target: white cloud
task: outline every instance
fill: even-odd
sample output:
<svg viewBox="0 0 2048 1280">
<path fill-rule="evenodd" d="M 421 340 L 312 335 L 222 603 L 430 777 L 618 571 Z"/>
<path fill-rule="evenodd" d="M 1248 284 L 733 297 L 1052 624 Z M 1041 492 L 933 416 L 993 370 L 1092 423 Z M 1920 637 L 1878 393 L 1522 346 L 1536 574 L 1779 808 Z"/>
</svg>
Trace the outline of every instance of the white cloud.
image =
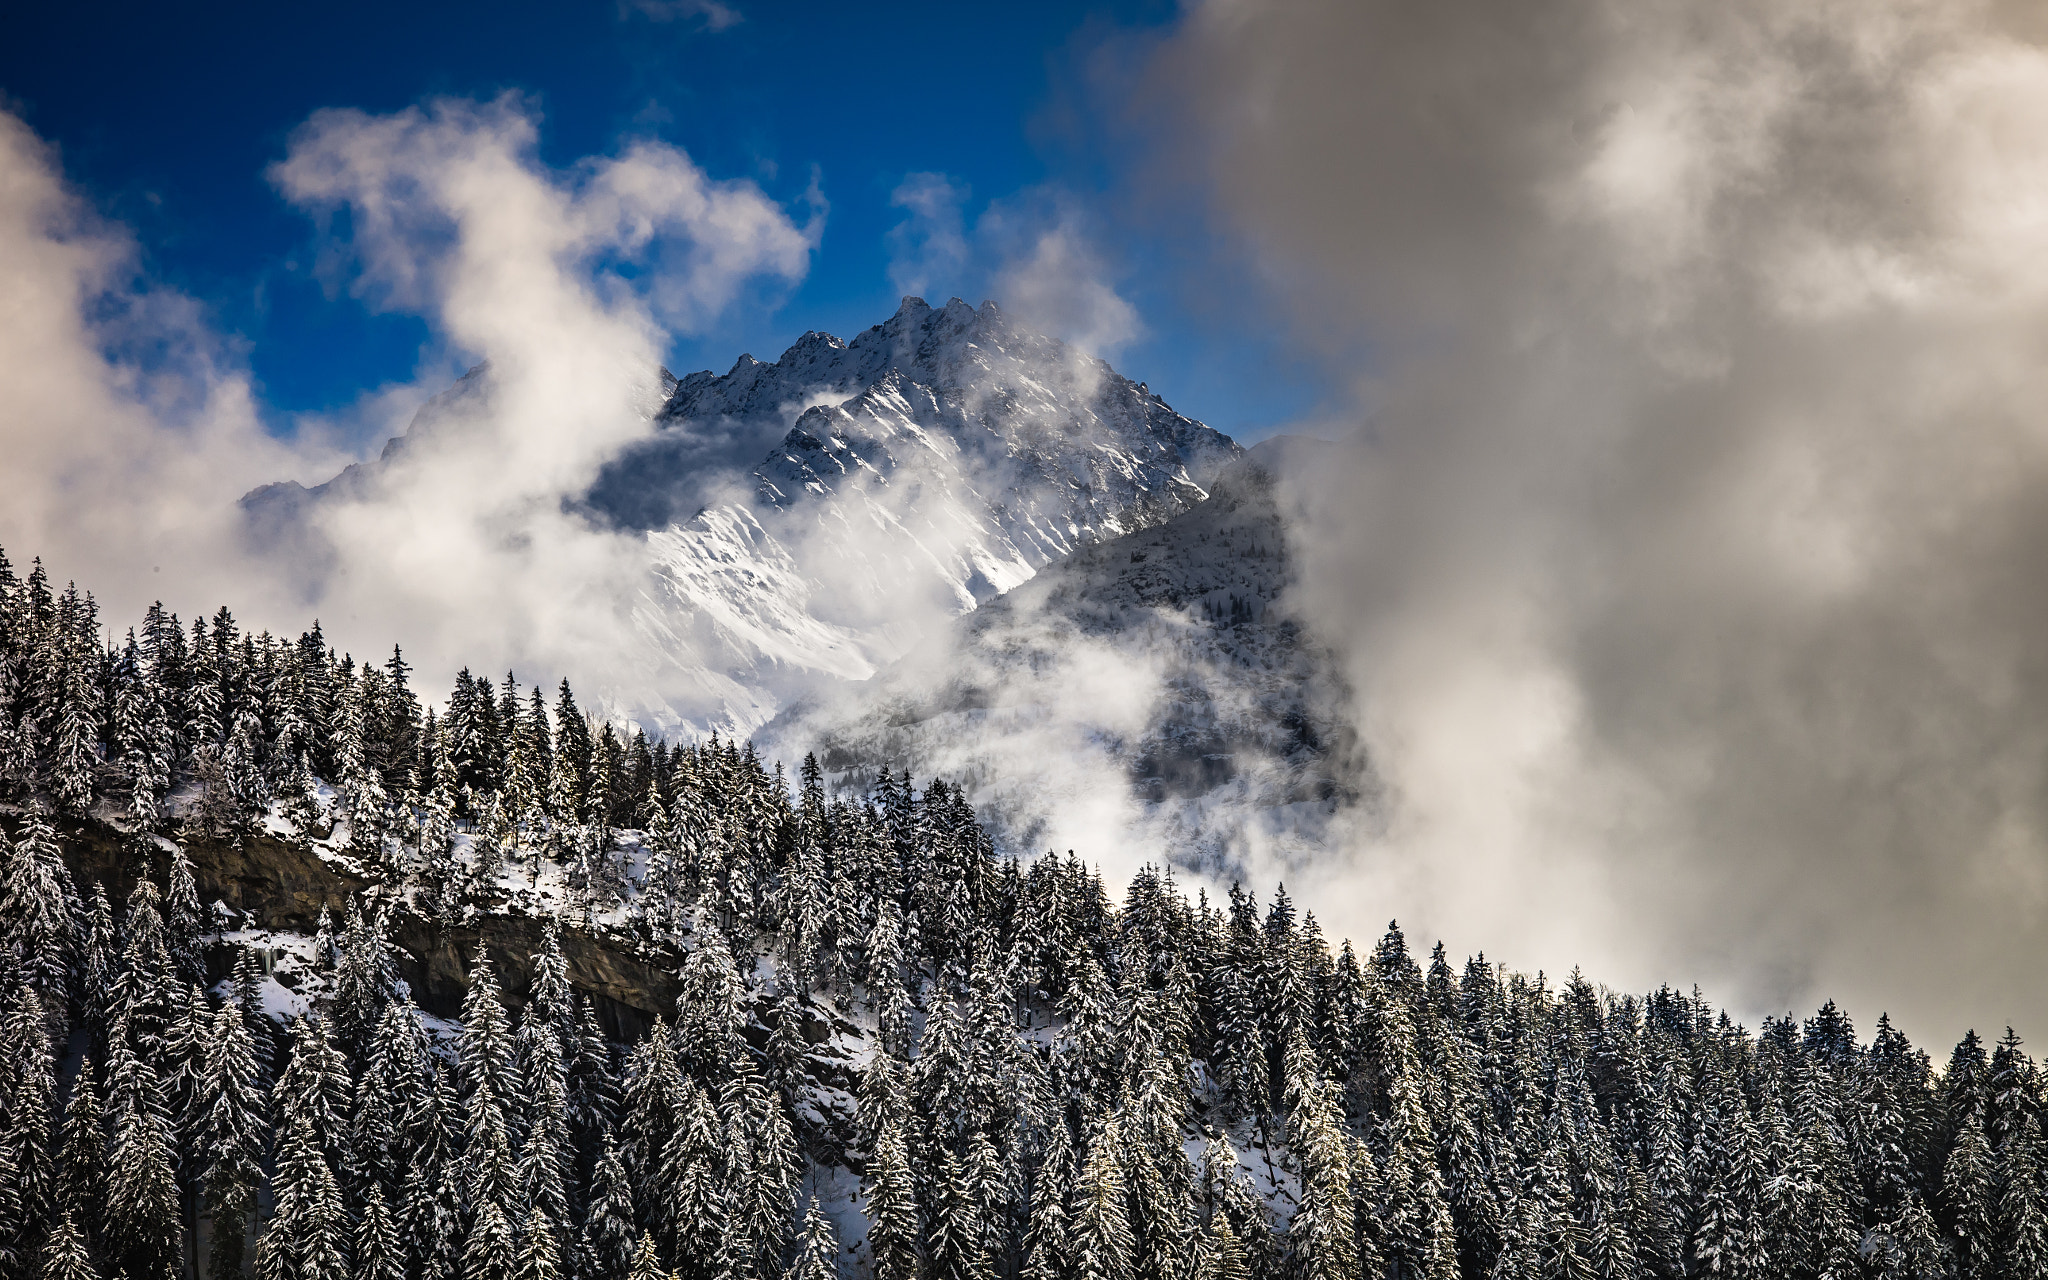
<svg viewBox="0 0 2048 1280">
<path fill-rule="evenodd" d="M 944 291 L 961 288 L 972 258 L 964 221 L 964 206 L 970 190 L 940 173 L 909 173 L 892 193 L 891 206 L 907 210 L 908 216 L 888 233 L 891 255 L 889 271 L 892 285 L 900 295 L 927 296 L 935 285 Z"/>
<path fill-rule="evenodd" d="M 10 278 L 0 373 L 14 389 L 4 425 L 13 498 L 0 509 L 0 537 L 17 557 L 34 551 L 112 595 L 116 616 L 132 614 L 155 592 L 184 612 L 225 601 L 256 624 L 293 629 L 319 616 L 336 642 L 364 653 L 401 640 L 434 682 L 462 663 L 545 678 L 575 670 L 600 684 L 634 659 L 620 639 L 646 568 L 638 542 L 597 529 L 564 509 L 610 455 L 649 430 L 657 367 L 669 329 L 702 327 L 758 287 L 786 287 L 803 277 L 816 236 L 750 183 L 713 180 L 679 150 L 645 141 L 557 172 L 536 157 L 537 124 L 527 103 L 508 96 L 489 103 L 441 101 L 388 115 L 325 110 L 299 129 L 272 175 L 283 193 L 327 225 L 326 269 L 371 306 L 421 313 L 441 347 L 491 364 L 487 395 L 465 396 L 356 493 L 318 507 L 311 517 L 329 553 L 313 567 L 243 538 L 236 500 L 272 479 L 323 480 L 341 467 L 318 422 L 287 444 L 262 431 L 242 373 L 215 358 L 203 316 L 187 303 L 136 285 L 128 243 L 65 189 L 50 154 L 12 117 L 0 117 L 0 255 Z M 155 375 L 104 354 L 131 324 L 144 324 L 177 358 Z M 443 387 L 435 360 L 422 387 L 382 389 L 355 412 L 370 419 Z"/>
</svg>

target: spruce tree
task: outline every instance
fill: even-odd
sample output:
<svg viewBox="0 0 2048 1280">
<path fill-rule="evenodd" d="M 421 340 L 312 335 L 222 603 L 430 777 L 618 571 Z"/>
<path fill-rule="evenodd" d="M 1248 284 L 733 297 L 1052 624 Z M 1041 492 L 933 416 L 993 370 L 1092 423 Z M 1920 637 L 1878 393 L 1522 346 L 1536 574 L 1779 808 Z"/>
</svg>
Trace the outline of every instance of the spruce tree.
<svg viewBox="0 0 2048 1280">
<path fill-rule="evenodd" d="M 94 1084 L 94 1066 L 89 1056 L 81 1060 L 64 1113 L 61 1149 L 57 1163 L 58 1186 L 57 1211 L 69 1218 L 87 1242 L 97 1237 L 106 1204 L 108 1182 L 107 1151 L 108 1139 L 103 1111 Z"/>
<path fill-rule="evenodd" d="M 893 1117 L 881 1134 L 867 1169 L 865 1197 L 871 1226 L 868 1236 L 875 1280 L 916 1280 L 920 1272 L 921 1237 L 917 1189 L 911 1173 L 903 1128 Z"/>
<path fill-rule="evenodd" d="M 817 1197 L 812 1195 L 805 1214 L 796 1260 L 787 1273 L 788 1280 L 839 1280 L 839 1244 L 834 1226 L 822 1211 Z"/>
<path fill-rule="evenodd" d="M 2043 1206 L 2041 1140 L 2038 1123 L 2031 1114 L 2022 1113 L 1999 1154 L 1999 1196 L 1998 1211 L 2001 1253 L 2000 1276 L 2012 1280 L 2048 1280 L 2048 1206 Z"/>
<path fill-rule="evenodd" d="M 628 1273 L 629 1280 L 663 1280 L 663 1270 L 651 1235 L 643 1233 L 635 1250 L 632 1263 Z"/>
<path fill-rule="evenodd" d="M 1063 1116 L 1054 1116 L 1047 1126 L 1044 1150 L 1031 1181 L 1022 1270 L 1023 1280 L 1061 1280 L 1067 1273 L 1070 1230 L 1068 1204 L 1076 1174 L 1070 1132 Z"/>
<path fill-rule="evenodd" d="M 347 1224 L 337 1180 L 326 1160 L 311 1120 L 303 1114 L 292 1116 L 287 1111 L 288 1120 L 279 1141 L 272 1187 L 274 1210 L 259 1245 L 256 1264 L 257 1280 L 347 1280 L 346 1234 Z"/>
<path fill-rule="evenodd" d="M 561 1273 L 556 1222 L 544 1211 L 537 1207 L 530 1212 L 521 1243 L 515 1280 L 554 1280 Z"/>
<path fill-rule="evenodd" d="M 616 1148 L 607 1137 L 595 1174 L 592 1206 L 585 1225 L 585 1254 L 591 1268 L 592 1280 L 626 1280 L 632 1269 L 635 1249 L 635 1215 L 625 1167 Z"/>
<path fill-rule="evenodd" d="M 133 1067 L 139 1085 L 128 1090 L 116 1119 L 109 1166 L 106 1234 L 109 1252 L 130 1275 L 156 1275 L 179 1260 L 183 1240 L 178 1189 L 173 1169 L 175 1148 L 164 1115 L 149 1102 L 156 1093 L 154 1072 L 139 1059 Z"/>
<path fill-rule="evenodd" d="M 75 889 L 61 855 L 54 829 L 39 811 L 31 811 L 13 840 L 0 829 L 0 951 L 12 948 L 20 974 L 41 999 L 45 1016 L 54 1028 L 62 1025 L 69 998 L 69 976 L 75 944 Z"/>
<path fill-rule="evenodd" d="M 1958 1280 L 1990 1280 L 1998 1275 L 1996 1205 L 1992 1177 L 1992 1155 L 1974 1109 L 1965 1114 L 1942 1174 L 1943 1201 L 1951 1226 L 1953 1249 L 1958 1265 Z"/>
<path fill-rule="evenodd" d="M 44 1244 L 40 1274 L 43 1280 L 99 1280 L 99 1273 L 92 1261 L 84 1232 L 69 1212 L 60 1216 Z"/>
<path fill-rule="evenodd" d="M 48 1222 L 57 1193 L 57 1170 L 52 1163 L 56 1094 L 56 1065 L 44 1006 L 36 991 L 24 983 L 0 988 L 0 994 L 9 997 L 0 1007 L 0 1146 L 7 1148 L 9 1212 L 29 1225 L 32 1236 Z"/>
<path fill-rule="evenodd" d="M 387 1208 L 381 1188 L 373 1186 L 368 1189 L 356 1231 L 355 1264 L 351 1280 L 405 1280 L 405 1252 L 393 1217 Z"/>
<path fill-rule="evenodd" d="M 485 1201 L 478 1210 L 475 1222 L 468 1235 L 463 1254 L 462 1280 L 514 1280 L 518 1260 L 510 1226 L 499 1204 Z"/>
</svg>

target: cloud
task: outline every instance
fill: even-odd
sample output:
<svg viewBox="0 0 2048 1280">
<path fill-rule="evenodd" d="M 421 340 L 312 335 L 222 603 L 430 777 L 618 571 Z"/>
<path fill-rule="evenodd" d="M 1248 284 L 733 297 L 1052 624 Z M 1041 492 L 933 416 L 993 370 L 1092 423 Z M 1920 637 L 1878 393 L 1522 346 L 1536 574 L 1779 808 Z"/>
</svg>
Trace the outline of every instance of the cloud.
<svg viewBox="0 0 2048 1280">
<path fill-rule="evenodd" d="M 646 556 L 638 539 L 597 528 L 566 506 L 620 450 L 651 432 L 659 358 L 669 330 L 698 328 L 729 308 L 751 282 L 800 280 L 816 237 L 749 182 L 714 182 L 678 149 L 642 141 L 556 173 L 535 158 L 536 123 L 524 102 L 508 96 L 489 103 L 443 101 L 381 117 L 353 111 L 318 112 L 297 134 L 272 176 L 286 197 L 326 218 L 344 214 L 349 235 L 335 242 L 355 290 L 373 305 L 421 312 L 450 344 L 490 363 L 475 393 L 452 399 L 362 491 L 312 511 L 340 566 L 318 584 L 322 604 L 348 618 L 372 618 L 438 657 L 574 671 L 600 684 L 621 679 L 648 656 L 632 650 L 630 612 L 645 586 Z M 479 632 L 503 637 L 481 648 Z"/>
<path fill-rule="evenodd" d="M 701 20 L 706 30 L 714 32 L 725 30 L 742 22 L 745 16 L 736 8 L 715 0 L 621 0 L 619 8 L 621 18 L 640 16 L 657 23 Z"/>
<path fill-rule="evenodd" d="M 910 173 L 891 194 L 892 207 L 905 209 L 909 215 L 887 235 L 891 254 L 889 272 L 892 285 L 902 295 L 926 296 L 936 287 L 949 290 L 966 274 L 971 253 L 966 234 L 963 209 L 970 190 L 939 173 Z"/>
<path fill-rule="evenodd" d="M 920 172 L 907 175 L 892 194 L 892 204 L 908 215 L 889 232 L 891 283 L 900 294 L 937 297 L 991 294 L 1025 326 L 1059 337 L 1088 354 L 1109 358 L 1144 334 L 1138 311 L 1113 285 L 1114 269 L 1099 247 L 1088 205 L 1071 194 L 1050 186 L 1031 187 L 990 203 L 971 222 L 966 213 L 970 190 L 945 174 Z"/>
<path fill-rule="evenodd" d="M 38 553 L 51 557 L 51 570 L 136 608 L 166 587 L 160 568 L 203 599 L 235 583 L 232 496 L 241 487 L 333 460 L 313 439 L 289 449 L 262 431 L 246 378 L 208 330 L 204 313 L 191 300 L 139 281 L 136 248 L 124 229 L 101 220 L 62 177 L 57 157 L 16 117 L 0 112 L 0 264 L 8 304 L 0 309 L 0 382 L 9 388 L 0 431 L 8 498 L 0 506 L 0 541 L 17 561 Z"/>
<path fill-rule="evenodd" d="M 12 296 L 3 373 L 19 391 L 8 419 L 9 479 L 21 496 L 0 515 L 0 538 L 112 593 L 117 616 L 135 613 L 154 591 L 185 611 L 227 601 L 254 624 L 297 630 L 318 615 L 336 643 L 364 654 L 402 640 L 426 679 L 439 683 L 459 664 L 603 684 L 643 670 L 650 656 L 632 647 L 631 611 L 648 581 L 640 542 L 598 529 L 566 508 L 607 458 L 651 429 L 660 357 L 670 331 L 699 328 L 759 290 L 789 287 L 806 273 L 819 214 L 801 224 L 751 183 L 714 180 L 674 147 L 640 141 L 559 171 L 538 160 L 532 107 L 510 95 L 487 103 L 445 100 L 387 115 L 323 110 L 298 130 L 272 176 L 281 192 L 320 220 L 325 272 L 370 306 L 422 314 L 441 350 L 489 370 L 436 402 L 403 447 L 331 500 L 302 508 L 324 554 L 309 561 L 244 538 L 237 499 L 267 480 L 324 480 L 345 462 L 312 429 L 287 444 L 263 432 L 241 371 L 220 361 L 197 309 L 135 282 L 129 245 L 64 188 L 52 158 L 15 120 L 0 117 L 0 143 L 8 148 L 0 212 Z M 159 373 L 118 357 L 128 328 L 147 324 Z M 384 388 L 360 409 L 368 416 L 445 386 L 432 372 L 418 389 Z"/>
<path fill-rule="evenodd" d="M 1846 996 L 1867 1020 L 1886 1007 L 1923 1036 L 2016 1022 L 2048 1033 L 2048 1003 L 2030 974 L 2048 936 L 2048 613 L 2037 579 L 2048 558 L 2048 364 L 2048 138 L 2030 124 L 2048 110 L 2048 50 L 1987 6 L 1880 2 L 1568 4 L 1217 3 L 1197 7 L 1156 51 L 1133 101 L 1174 146 L 1147 174 L 1154 199 L 1198 185 L 1207 208 L 1286 304 L 1296 339 L 1354 391 L 1361 431 L 1344 465 L 1323 468 L 1299 603 L 1346 652 L 1369 750 L 1388 786 L 1387 834 L 1306 875 L 1356 932 L 1398 913 L 1409 926 L 1520 964 L 1588 967 L 1628 986 L 1707 979 L 1752 1014 Z"/>
</svg>

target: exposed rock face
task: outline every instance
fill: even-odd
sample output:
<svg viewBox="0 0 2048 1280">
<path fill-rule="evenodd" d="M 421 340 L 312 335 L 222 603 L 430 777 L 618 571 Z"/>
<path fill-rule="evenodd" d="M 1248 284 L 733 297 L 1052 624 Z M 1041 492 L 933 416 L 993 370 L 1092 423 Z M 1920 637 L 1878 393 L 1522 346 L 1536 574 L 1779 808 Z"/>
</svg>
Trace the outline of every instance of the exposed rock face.
<svg viewBox="0 0 2048 1280">
<path fill-rule="evenodd" d="M 337 921 L 369 881 L 323 859 L 311 848 L 259 832 L 240 841 L 189 841 L 185 845 L 203 905 L 224 904 L 241 927 L 311 934 L 324 907 Z M 531 986 L 532 956 L 541 950 L 544 921 L 528 915 L 491 911 L 446 929 L 399 903 L 388 920 L 388 937 L 398 952 L 400 972 L 423 1010 L 444 1017 L 455 1017 L 467 992 L 480 941 L 483 945 L 513 1006 L 522 1005 Z M 573 921 L 563 921 L 560 936 L 572 986 L 592 999 L 607 1032 L 622 1040 L 638 1036 L 659 1016 L 672 1015 L 680 988 L 674 971 L 636 953 L 622 941 L 577 928 Z M 85 892 L 98 881 L 116 901 L 124 900 L 143 871 L 161 884 L 171 852 L 158 841 L 142 856 L 104 827 L 72 823 L 64 831 L 63 846 L 74 881 Z"/>
</svg>

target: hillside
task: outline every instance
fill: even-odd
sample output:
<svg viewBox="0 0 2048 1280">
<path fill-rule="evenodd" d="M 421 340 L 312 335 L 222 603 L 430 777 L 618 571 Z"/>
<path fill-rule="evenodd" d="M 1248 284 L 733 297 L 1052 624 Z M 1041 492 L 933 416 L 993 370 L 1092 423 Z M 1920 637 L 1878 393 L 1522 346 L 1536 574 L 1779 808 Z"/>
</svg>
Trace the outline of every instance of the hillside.
<svg viewBox="0 0 2048 1280">
<path fill-rule="evenodd" d="M 808 763 L 793 783 L 730 740 L 676 748 L 586 718 L 565 682 L 554 707 L 463 674 L 446 703 L 420 709 L 401 658 L 366 667 L 329 652 L 315 631 L 291 641 L 242 633 L 226 610 L 189 628 L 154 610 L 126 644 L 106 650 L 92 597 L 0 563 L 0 1264 L 8 1274 L 516 1279 L 1115 1277 L 1908 1277 L 2038 1275 L 2045 1255 L 2040 1074 L 2016 1040 L 1962 1039 L 1941 1073 L 1883 1019 L 1867 1046 L 1836 1006 L 1743 1029 L 1696 994 L 1629 995 L 1411 952 L 1397 927 L 1366 952 L 1331 944 L 1283 890 L 1191 896 L 1152 868 L 1116 892 L 1078 859 L 1001 857 L 955 788 L 880 777 L 871 796 L 832 800 Z"/>
</svg>

